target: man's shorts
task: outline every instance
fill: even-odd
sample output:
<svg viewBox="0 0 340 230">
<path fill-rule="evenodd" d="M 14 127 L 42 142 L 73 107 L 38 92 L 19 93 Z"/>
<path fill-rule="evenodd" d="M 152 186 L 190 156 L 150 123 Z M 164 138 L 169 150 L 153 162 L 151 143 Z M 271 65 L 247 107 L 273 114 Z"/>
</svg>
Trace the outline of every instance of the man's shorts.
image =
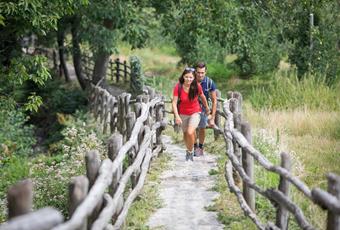
<svg viewBox="0 0 340 230">
<path fill-rule="evenodd" d="M 195 113 L 191 115 L 180 115 L 181 120 L 182 118 L 182 123 L 181 127 L 183 131 L 183 132 L 187 130 L 189 126 L 194 128 L 195 129 L 196 129 L 200 121 L 200 113 Z"/>
<path fill-rule="evenodd" d="M 198 128 L 206 128 L 208 125 L 208 117 L 205 112 L 201 112 L 200 115 L 200 121 L 198 125 Z"/>
</svg>

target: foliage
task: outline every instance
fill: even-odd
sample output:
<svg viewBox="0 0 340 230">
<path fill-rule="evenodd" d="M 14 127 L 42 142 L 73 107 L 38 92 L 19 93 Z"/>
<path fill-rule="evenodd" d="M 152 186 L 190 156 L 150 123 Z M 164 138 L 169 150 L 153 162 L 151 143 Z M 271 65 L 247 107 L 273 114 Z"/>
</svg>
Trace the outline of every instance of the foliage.
<svg viewBox="0 0 340 230">
<path fill-rule="evenodd" d="M 11 59 L 11 63 L 7 69 L 1 69 L 0 72 L 0 93 L 7 96 L 5 97 L 9 100 L 13 99 L 19 102 L 25 101 L 24 106 L 25 110 L 33 111 L 37 111 L 39 106 L 42 104 L 42 98 L 34 92 L 26 92 L 21 90 L 24 85 L 28 82 L 31 84 L 33 83 L 39 86 L 43 86 L 46 81 L 51 78 L 50 74 L 47 67 L 47 61 L 45 57 L 37 55 L 38 56 L 31 56 L 26 55 L 19 57 Z"/>
<path fill-rule="evenodd" d="M 86 7 L 84 7 L 80 14 L 82 18 L 81 25 L 82 30 L 80 35 L 83 41 L 89 43 L 93 53 L 98 53 L 99 51 L 103 51 L 107 53 L 117 53 L 117 42 L 121 39 L 132 45 L 132 48 L 139 48 L 145 45 L 145 43 L 149 37 L 149 28 L 154 20 L 151 20 L 153 13 L 151 9 L 145 6 L 144 2 L 126 1 L 118 0 L 120 1 L 93 1 Z"/>
<path fill-rule="evenodd" d="M 281 40 L 293 44 L 288 47 L 288 53 L 289 61 L 297 66 L 298 75 L 301 79 L 307 72 L 320 74 L 321 73 L 325 75 L 328 82 L 334 81 L 339 67 L 338 60 L 340 55 L 336 48 L 338 43 L 338 35 L 340 31 L 339 17 L 339 13 L 340 6 L 339 2 L 333 1 L 322 1 L 309 0 L 305 1 L 283 1 L 276 3 L 269 1 L 257 1 L 260 10 L 270 17 L 280 30 L 279 36 Z M 310 14 L 314 15 L 314 27 L 310 23 Z M 292 16 L 287 16 L 288 13 Z"/>
<path fill-rule="evenodd" d="M 130 87 L 133 94 L 134 95 L 139 95 L 143 92 L 144 80 L 141 63 L 138 57 L 136 56 L 131 56 L 129 61 L 131 66 L 131 78 Z"/>
<path fill-rule="evenodd" d="M 32 147 L 35 143 L 35 140 L 33 136 L 33 127 L 26 124 L 28 118 L 21 109 L 16 109 L 14 102 L 9 102 L 6 98 L 0 97 L 0 141 L 1 145 L 0 160 L 0 167 L 2 164 L 6 164 L 7 159 L 14 155 L 28 155 L 32 153 Z"/>
<path fill-rule="evenodd" d="M 0 210 L 6 210 L 5 193 L 8 187 L 19 180 L 29 177 L 33 180 L 34 190 L 34 201 L 35 209 L 41 208 L 47 206 L 52 206 L 57 208 L 62 211 L 66 217 L 68 212 L 67 201 L 68 185 L 71 177 L 80 175 L 85 173 L 84 164 L 84 155 L 90 150 L 97 149 L 103 157 L 105 150 L 105 145 L 103 140 L 107 138 L 97 131 L 97 124 L 90 115 L 83 112 L 76 112 L 74 116 L 68 116 L 65 120 L 65 127 L 62 132 L 64 139 L 50 146 L 49 154 L 35 156 L 33 159 L 26 158 L 19 155 L 8 158 L 4 167 L 0 167 Z M 4 221 L 6 213 L 0 213 L 0 222 Z"/>
</svg>

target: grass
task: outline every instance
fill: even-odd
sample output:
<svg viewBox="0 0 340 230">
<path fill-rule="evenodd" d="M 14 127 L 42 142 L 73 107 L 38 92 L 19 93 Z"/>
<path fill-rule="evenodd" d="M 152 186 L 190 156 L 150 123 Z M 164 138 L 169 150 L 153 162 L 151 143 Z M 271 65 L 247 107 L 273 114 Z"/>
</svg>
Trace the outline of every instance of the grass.
<svg viewBox="0 0 340 230">
<path fill-rule="evenodd" d="M 168 163 L 170 159 L 169 155 L 165 152 L 166 153 L 161 153 L 159 157 L 154 159 L 151 164 L 146 180 L 141 193 L 138 197 L 133 203 L 129 210 L 123 229 L 149 229 L 146 225 L 148 219 L 153 212 L 162 206 L 162 202 L 160 198 L 158 193 L 160 181 L 160 176 L 162 171 L 163 171 L 168 167 Z"/>
</svg>

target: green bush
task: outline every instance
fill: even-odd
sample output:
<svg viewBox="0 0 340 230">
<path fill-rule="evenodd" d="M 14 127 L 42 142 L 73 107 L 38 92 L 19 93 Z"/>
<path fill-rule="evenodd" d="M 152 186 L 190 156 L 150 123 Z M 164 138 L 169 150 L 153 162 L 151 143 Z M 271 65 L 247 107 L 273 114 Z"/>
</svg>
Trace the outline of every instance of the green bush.
<svg viewBox="0 0 340 230">
<path fill-rule="evenodd" d="M 33 130 L 33 126 L 27 125 L 26 124 L 28 117 L 24 114 L 23 110 L 19 108 L 15 108 L 15 106 L 8 98 L 4 98 L 0 97 L 0 141 L 2 150 L 0 153 L 0 166 L 3 162 L 2 161 L 6 156 L 17 155 L 27 155 L 32 153 L 32 147 L 35 143 L 34 135 Z"/>
</svg>

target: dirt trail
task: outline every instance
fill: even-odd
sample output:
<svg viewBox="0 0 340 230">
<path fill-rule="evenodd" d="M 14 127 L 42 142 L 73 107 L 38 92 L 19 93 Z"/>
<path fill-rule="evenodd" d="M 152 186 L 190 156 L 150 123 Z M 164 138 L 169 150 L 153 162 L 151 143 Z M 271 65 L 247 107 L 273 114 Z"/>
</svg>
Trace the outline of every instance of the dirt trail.
<svg viewBox="0 0 340 230">
<path fill-rule="evenodd" d="M 194 162 L 185 162 L 185 148 L 172 144 L 170 137 L 164 137 L 163 141 L 166 146 L 166 152 L 170 154 L 172 158 L 169 169 L 163 172 L 161 176 L 160 196 L 163 201 L 163 207 L 155 212 L 150 218 L 147 224 L 151 229 L 183 229 L 188 230 L 190 229 L 201 230 L 215 229 L 213 230 L 223 229 L 223 225 L 217 221 L 217 213 L 205 210 L 219 194 L 211 190 L 215 182 L 214 176 L 209 175 L 209 171 L 217 166 L 216 158 L 210 154 L 206 154 L 202 157 L 194 157 Z"/>
</svg>

